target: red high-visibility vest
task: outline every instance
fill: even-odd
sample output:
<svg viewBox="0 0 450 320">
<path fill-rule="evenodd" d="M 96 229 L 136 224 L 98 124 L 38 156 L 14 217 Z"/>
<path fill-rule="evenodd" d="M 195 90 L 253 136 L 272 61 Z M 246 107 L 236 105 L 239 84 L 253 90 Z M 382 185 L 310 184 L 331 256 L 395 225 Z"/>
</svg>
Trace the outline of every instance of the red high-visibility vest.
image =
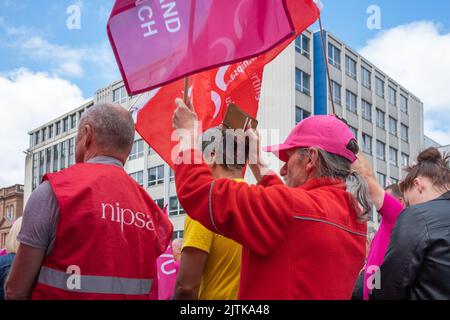
<svg viewBox="0 0 450 320">
<path fill-rule="evenodd" d="M 37 284 L 32 293 L 32 299 L 148 299 L 153 280 L 157 277 L 156 268 L 156 258 L 164 252 L 171 239 L 173 228 L 171 222 L 143 188 L 138 185 L 123 169 L 112 165 L 84 163 L 75 165 L 58 173 L 48 174 L 43 179 L 49 181 L 60 206 L 59 219 L 53 251 L 43 262 Z"/>
</svg>

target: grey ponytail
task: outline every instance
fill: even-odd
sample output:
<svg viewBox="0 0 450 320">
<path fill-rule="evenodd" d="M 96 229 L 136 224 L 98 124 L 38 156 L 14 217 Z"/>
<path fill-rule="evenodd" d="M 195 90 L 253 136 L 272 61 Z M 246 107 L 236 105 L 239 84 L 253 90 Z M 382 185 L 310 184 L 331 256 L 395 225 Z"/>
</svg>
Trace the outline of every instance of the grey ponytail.
<svg viewBox="0 0 450 320">
<path fill-rule="evenodd" d="M 357 207 L 358 203 L 362 208 L 362 212 L 357 217 L 362 221 L 368 221 L 370 212 L 372 207 L 372 203 L 369 196 L 369 192 L 367 183 L 365 179 L 359 174 L 355 171 L 352 171 L 348 179 L 346 180 L 349 191 L 351 192 L 356 199 L 357 203 L 356 204 L 356 208 L 357 212 L 361 210 Z"/>
<path fill-rule="evenodd" d="M 351 169 L 351 162 L 347 159 L 341 156 L 324 151 L 323 149 L 317 148 L 319 157 L 319 161 L 316 165 L 317 175 L 319 177 L 339 178 L 347 182 L 347 189 L 351 194 L 352 198 L 351 200 L 358 215 L 359 220 L 362 222 L 367 221 L 372 207 L 372 204 L 369 196 L 368 187 L 365 179 L 356 172 Z M 357 154 L 359 150 L 356 140 L 351 140 L 347 148 L 355 154 Z M 300 153 L 308 152 L 308 149 L 300 149 Z"/>
</svg>

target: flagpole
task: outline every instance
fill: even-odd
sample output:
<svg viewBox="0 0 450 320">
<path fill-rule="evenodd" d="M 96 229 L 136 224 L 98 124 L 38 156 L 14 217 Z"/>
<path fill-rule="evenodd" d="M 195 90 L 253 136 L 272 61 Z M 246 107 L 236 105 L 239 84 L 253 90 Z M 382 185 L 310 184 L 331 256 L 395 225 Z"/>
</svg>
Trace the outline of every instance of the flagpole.
<svg viewBox="0 0 450 320">
<path fill-rule="evenodd" d="M 188 103 L 189 95 L 189 78 L 187 75 L 184 79 L 184 90 L 183 99 L 186 104 Z"/>
<path fill-rule="evenodd" d="M 334 97 L 332 89 L 332 85 L 330 75 L 328 59 L 327 52 L 325 45 L 325 40 L 324 31 L 322 25 L 321 18 L 319 15 L 319 23 L 321 35 L 322 42 L 322 46 L 324 57 L 326 67 L 328 84 L 329 88 L 329 92 L 331 100 L 332 109 L 333 115 L 336 115 L 334 101 Z"/>
<path fill-rule="evenodd" d="M 194 24 L 196 5 L 196 0 L 191 0 L 190 14 L 189 25 L 189 39 L 188 44 L 192 46 L 193 40 Z M 184 79 L 184 93 L 183 97 L 184 101 L 187 105 L 188 102 L 189 96 L 189 78 L 187 75 Z"/>
</svg>

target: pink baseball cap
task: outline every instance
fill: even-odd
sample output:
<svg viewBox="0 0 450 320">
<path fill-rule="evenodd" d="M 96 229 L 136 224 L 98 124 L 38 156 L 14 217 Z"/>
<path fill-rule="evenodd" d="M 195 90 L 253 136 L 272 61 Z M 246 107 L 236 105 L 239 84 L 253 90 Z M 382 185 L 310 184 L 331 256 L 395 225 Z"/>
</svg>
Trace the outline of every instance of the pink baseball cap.
<svg viewBox="0 0 450 320">
<path fill-rule="evenodd" d="M 279 145 L 270 146 L 263 148 L 264 151 L 274 153 L 277 157 L 284 162 L 288 162 L 287 150 L 299 148 L 317 147 L 334 154 L 339 155 L 344 157 L 353 163 L 358 159 L 352 151 L 346 148 L 351 140 L 356 140 L 352 132 L 346 124 L 334 116 L 325 115 L 323 116 L 313 116 L 305 119 L 296 126 L 283 144 Z"/>
</svg>

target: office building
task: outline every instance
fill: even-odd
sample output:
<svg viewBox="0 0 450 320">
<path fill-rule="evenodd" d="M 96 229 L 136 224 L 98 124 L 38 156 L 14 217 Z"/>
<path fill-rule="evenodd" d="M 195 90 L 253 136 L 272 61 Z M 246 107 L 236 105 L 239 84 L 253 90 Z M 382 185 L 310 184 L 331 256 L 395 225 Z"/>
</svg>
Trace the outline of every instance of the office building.
<svg viewBox="0 0 450 320">
<path fill-rule="evenodd" d="M 349 47 L 329 32 L 324 33 L 332 84 L 331 95 L 327 80 L 326 67 L 320 33 L 307 30 L 265 69 L 263 86 L 258 117 L 260 130 L 268 133 L 262 136 L 263 143 L 277 143 L 285 138 L 297 123 L 313 114 L 328 114 L 332 113 L 331 100 L 332 95 L 337 115 L 345 119 L 355 134 L 361 147 L 373 165 L 379 182 L 384 186 L 398 182 L 403 176 L 402 167 L 406 165 L 415 157 L 424 144 L 423 105 L 420 100 L 400 84 Z M 97 91 L 93 99 L 86 104 L 30 132 L 30 144 L 26 164 L 25 198 L 27 198 L 45 172 L 53 172 L 71 165 L 74 161 L 74 139 L 77 124 L 83 111 L 95 103 L 104 102 L 116 102 L 129 109 L 138 97 L 128 97 L 122 82 L 118 81 Z M 173 172 L 163 160 L 136 134 L 136 140 L 125 169 L 137 182 L 143 186 L 160 206 L 168 205 L 170 217 L 174 224 L 175 230 L 174 237 L 182 237 L 185 214 L 177 199 Z M 379 223 L 379 215 L 373 215 L 369 225 L 371 234 Z M 280 164 L 274 156 L 269 155 L 271 166 L 278 169 Z"/>
</svg>

